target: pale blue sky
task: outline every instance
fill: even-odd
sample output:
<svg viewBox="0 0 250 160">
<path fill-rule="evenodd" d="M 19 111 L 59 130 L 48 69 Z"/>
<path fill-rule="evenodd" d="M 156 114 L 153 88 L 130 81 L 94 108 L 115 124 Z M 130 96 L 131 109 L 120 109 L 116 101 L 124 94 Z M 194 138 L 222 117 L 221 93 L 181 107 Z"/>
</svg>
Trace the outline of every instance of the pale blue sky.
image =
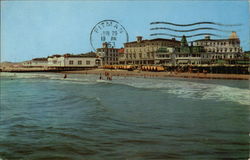
<svg viewBox="0 0 250 160">
<path fill-rule="evenodd" d="M 92 28 L 100 21 L 107 19 L 112 19 L 117 21 L 125 27 L 129 35 L 129 40 L 134 41 L 136 36 L 141 35 L 146 39 L 157 38 L 155 37 L 150 37 L 150 33 L 154 33 L 150 29 L 150 22 L 157 21 L 166 21 L 183 24 L 188 23 L 193 23 L 201 21 L 210 21 L 228 24 L 243 24 L 240 27 L 224 28 L 223 29 L 236 31 L 241 40 L 241 44 L 244 50 L 250 50 L 249 10 L 248 1 L 193 1 L 99 1 L 34 1 L 1 1 L 1 61 L 22 61 L 31 59 L 37 57 L 46 57 L 53 54 L 74 53 L 84 53 L 92 50 L 89 40 L 89 36 Z M 229 33 L 222 33 L 226 36 L 229 36 Z M 172 38 L 162 36 L 160 38 Z M 167 26 L 173 28 L 173 26 Z"/>
</svg>

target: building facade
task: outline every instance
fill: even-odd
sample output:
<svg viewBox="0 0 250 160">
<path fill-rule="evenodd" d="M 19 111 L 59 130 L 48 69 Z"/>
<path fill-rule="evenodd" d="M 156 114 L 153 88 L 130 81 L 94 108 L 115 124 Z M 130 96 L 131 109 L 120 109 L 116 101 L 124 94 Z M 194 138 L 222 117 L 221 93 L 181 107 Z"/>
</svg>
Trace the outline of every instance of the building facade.
<svg viewBox="0 0 250 160">
<path fill-rule="evenodd" d="M 170 47 L 163 47 L 159 48 L 156 52 L 155 57 L 155 64 L 164 65 L 173 65 L 174 53 L 176 52 L 176 48 Z"/>
<path fill-rule="evenodd" d="M 97 53 L 100 57 L 102 60 L 102 65 L 114 65 L 119 64 L 119 59 L 118 61 L 119 55 L 120 55 L 118 51 L 120 50 L 117 48 L 110 48 L 107 42 L 106 42 L 104 43 L 103 44 L 103 48 L 99 48 L 97 49 Z"/>
<path fill-rule="evenodd" d="M 173 65 L 197 65 L 201 64 L 202 58 L 201 54 L 205 53 L 204 47 L 200 46 L 193 46 L 191 43 L 191 46 L 189 46 L 186 38 L 185 35 L 183 35 L 181 41 L 181 46 L 176 48 L 176 49 L 172 57 L 173 57 L 172 62 Z"/>
<path fill-rule="evenodd" d="M 242 49 L 240 45 L 240 40 L 237 35 L 236 32 L 232 32 L 229 38 L 227 39 L 210 39 L 210 36 L 205 36 L 205 38 L 203 39 L 197 40 L 193 42 L 194 46 L 200 46 L 204 47 L 206 53 L 202 54 L 202 63 L 205 64 L 216 63 L 216 61 L 220 60 L 224 60 L 229 61 L 234 59 L 238 59 L 242 57 L 242 53 L 243 53 Z"/>
<path fill-rule="evenodd" d="M 34 59 L 27 61 L 23 62 L 22 65 L 26 67 L 44 67 L 48 66 L 48 58 L 34 58 Z"/>
<path fill-rule="evenodd" d="M 162 38 L 147 40 L 142 40 L 142 36 L 137 36 L 137 41 L 129 42 L 124 44 L 124 54 L 120 56 L 119 61 L 120 64 L 136 64 L 134 65 L 153 64 L 158 63 L 162 60 L 163 56 L 168 56 L 168 54 L 164 54 L 159 52 L 159 50 L 165 50 L 168 52 L 173 52 L 174 48 L 178 46 L 180 46 L 180 41 L 176 41 L 175 39 L 160 39 Z"/>
<path fill-rule="evenodd" d="M 48 66 L 51 67 L 96 67 L 100 65 L 101 63 L 101 59 L 93 52 L 89 52 L 91 53 L 75 55 L 71 54 L 57 55 L 49 56 L 48 59 Z"/>
</svg>

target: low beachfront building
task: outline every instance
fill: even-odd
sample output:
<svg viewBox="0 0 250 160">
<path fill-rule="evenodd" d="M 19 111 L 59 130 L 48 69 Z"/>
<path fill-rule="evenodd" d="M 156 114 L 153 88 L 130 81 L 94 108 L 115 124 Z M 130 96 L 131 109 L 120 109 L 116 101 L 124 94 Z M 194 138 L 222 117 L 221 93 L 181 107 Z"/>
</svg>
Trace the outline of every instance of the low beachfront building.
<svg viewBox="0 0 250 160">
<path fill-rule="evenodd" d="M 47 67 L 48 65 L 48 58 L 34 58 L 34 59 L 27 61 L 26 61 L 21 64 L 25 67 Z"/>
<path fill-rule="evenodd" d="M 88 52 L 90 53 L 74 55 L 73 54 L 55 55 L 49 56 L 48 59 L 48 66 L 51 67 L 96 67 L 100 65 L 101 65 L 101 60 L 97 55 L 97 54 L 93 52 Z"/>
<path fill-rule="evenodd" d="M 136 41 L 128 42 L 124 44 L 124 54 L 119 59 L 119 63 L 122 64 L 128 64 L 143 65 L 154 64 L 159 62 L 159 58 L 158 61 L 156 57 L 157 55 L 157 51 L 162 48 L 172 48 L 180 46 L 180 41 L 178 41 L 174 39 L 164 39 L 160 38 L 148 40 L 143 40 L 141 36 L 137 36 L 137 40 Z M 168 49 L 171 50 L 173 49 Z"/>
</svg>

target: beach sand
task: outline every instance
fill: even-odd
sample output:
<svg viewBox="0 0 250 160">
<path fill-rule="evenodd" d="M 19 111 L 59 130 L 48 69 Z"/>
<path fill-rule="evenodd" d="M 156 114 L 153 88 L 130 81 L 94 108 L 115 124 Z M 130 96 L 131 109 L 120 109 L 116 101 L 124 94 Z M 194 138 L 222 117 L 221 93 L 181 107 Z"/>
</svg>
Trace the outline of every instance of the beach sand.
<svg viewBox="0 0 250 160">
<path fill-rule="evenodd" d="M 72 71 L 64 71 L 59 73 L 70 74 L 96 74 L 104 76 L 105 74 L 105 72 L 110 74 L 113 76 L 124 76 L 124 77 L 128 76 L 132 76 L 150 78 L 154 78 L 161 77 L 159 78 L 166 77 L 172 77 L 189 78 L 193 78 L 212 79 L 226 79 L 245 80 L 250 80 L 250 75 L 242 74 L 215 74 L 203 73 L 199 73 L 179 72 L 153 72 L 134 70 L 135 71 L 120 70 L 100 69 L 92 69 L 92 70 Z"/>
</svg>

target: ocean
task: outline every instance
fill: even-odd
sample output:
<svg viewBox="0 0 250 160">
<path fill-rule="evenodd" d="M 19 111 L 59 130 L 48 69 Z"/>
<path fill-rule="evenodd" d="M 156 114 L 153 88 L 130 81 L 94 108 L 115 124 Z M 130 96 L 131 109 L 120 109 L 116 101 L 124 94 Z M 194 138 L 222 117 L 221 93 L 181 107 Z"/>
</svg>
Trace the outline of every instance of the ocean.
<svg viewBox="0 0 250 160">
<path fill-rule="evenodd" d="M 98 81 L 99 75 L 69 74 L 67 78 L 63 79 L 64 74 L 56 73 L 1 73 L 0 89 L 0 160 L 7 160 L 57 160 L 71 160 L 120 159 L 133 160 L 158 159 L 249 159 L 250 108 L 250 81 L 238 80 L 218 80 L 200 79 L 166 78 L 120 77 L 113 77 L 113 81 Z"/>
</svg>

